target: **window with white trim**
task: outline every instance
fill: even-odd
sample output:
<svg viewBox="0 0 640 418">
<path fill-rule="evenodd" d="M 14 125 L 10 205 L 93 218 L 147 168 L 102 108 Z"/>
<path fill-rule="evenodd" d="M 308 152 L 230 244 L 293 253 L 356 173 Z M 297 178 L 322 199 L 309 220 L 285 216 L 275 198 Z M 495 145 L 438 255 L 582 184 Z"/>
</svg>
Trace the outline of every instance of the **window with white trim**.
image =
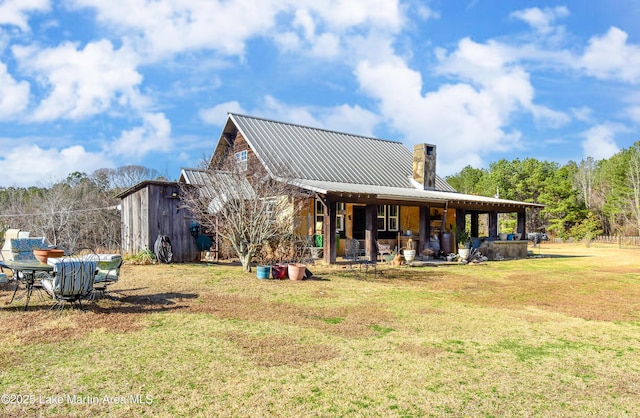
<svg viewBox="0 0 640 418">
<path fill-rule="evenodd" d="M 378 205 L 377 210 L 377 230 L 380 231 L 385 231 L 387 230 L 386 213 L 387 206 L 383 205 Z"/>
<path fill-rule="evenodd" d="M 315 210 L 315 222 L 316 234 L 323 234 L 324 210 L 324 206 L 320 199 L 316 199 Z M 345 210 L 346 206 L 344 202 L 336 202 L 336 229 L 338 233 L 344 231 L 345 225 L 344 218 L 345 220 Z"/>
<path fill-rule="evenodd" d="M 377 222 L 378 231 L 399 231 L 399 205 L 378 205 Z"/>
<path fill-rule="evenodd" d="M 339 233 L 340 232 L 344 231 L 344 227 L 345 223 L 344 224 L 345 215 L 346 209 L 345 211 L 346 206 L 344 202 L 338 202 L 336 205 L 337 210 L 336 219 L 336 229 Z"/>
<path fill-rule="evenodd" d="M 388 205 L 387 210 L 388 224 L 387 222 L 388 231 L 399 231 L 399 205 Z"/>
<path fill-rule="evenodd" d="M 246 171 L 248 167 L 247 163 L 247 159 L 248 155 L 247 150 L 243 150 L 235 153 L 235 157 L 236 165 L 240 171 Z"/>
</svg>

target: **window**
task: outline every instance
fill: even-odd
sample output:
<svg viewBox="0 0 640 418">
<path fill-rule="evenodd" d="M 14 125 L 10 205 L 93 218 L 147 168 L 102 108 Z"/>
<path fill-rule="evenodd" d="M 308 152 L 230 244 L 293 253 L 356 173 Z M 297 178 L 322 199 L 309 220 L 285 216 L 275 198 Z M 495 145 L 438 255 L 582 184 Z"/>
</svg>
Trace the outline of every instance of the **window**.
<svg viewBox="0 0 640 418">
<path fill-rule="evenodd" d="M 399 231 L 399 206 L 395 205 L 379 205 L 378 210 L 377 219 L 378 231 Z"/>
<path fill-rule="evenodd" d="M 236 165 L 240 171 L 246 171 L 247 169 L 247 150 L 242 150 L 244 151 L 237 152 L 235 153 L 235 157 Z"/>
<path fill-rule="evenodd" d="M 324 206 L 320 200 L 316 198 L 315 211 L 315 224 L 316 234 L 322 234 L 323 232 L 324 210 Z M 346 207 L 344 202 L 337 202 L 336 207 L 336 229 L 338 233 L 344 231 L 345 225 L 344 218 L 345 220 L 345 207 Z"/>
<path fill-rule="evenodd" d="M 324 210 L 324 206 L 320 200 L 316 198 L 315 211 L 315 222 L 316 234 L 322 234 L 323 232 Z"/>
<path fill-rule="evenodd" d="M 385 231 L 387 230 L 386 225 L 387 227 L 386 218 L 386 212 L 387 206 L 381 205 L 379 205 L 377 209 L 378 210 L 377 219 L 377 227 L 378 231 Z"/>
<path fill-rule="evenodd" d="M 395 205 L 389 205 L 388 208 L 388 230 L 391 231 L 398 231 L 399 229 L 399 206 Z"/>
<path fill-rule="evenodd" d="M 346 206 L 344 202 L 338 202 L 336 206 L 337 207 L 336 224 L 336 229 L 339 233 L 340 232 L 344 231 L 344 224 L 345 212 L 346 212 L 345 208 Z"/>
</svg>

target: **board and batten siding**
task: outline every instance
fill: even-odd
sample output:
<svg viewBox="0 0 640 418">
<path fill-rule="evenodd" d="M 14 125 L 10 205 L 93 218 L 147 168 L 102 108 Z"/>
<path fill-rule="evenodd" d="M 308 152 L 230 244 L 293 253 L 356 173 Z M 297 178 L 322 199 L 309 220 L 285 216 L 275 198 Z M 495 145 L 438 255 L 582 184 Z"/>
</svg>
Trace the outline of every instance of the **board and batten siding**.
<svg viewBox="0 0 640 418">
<path fill-rule="evenodd" d="M 190 211 L 182 206 L 179 199 L 173 195 L 178 191 L 177 183 L 151 182 L 143 182 L 122 195 L 121 211 L 122 233 L 122 250 L 125 255 L 134 255 L 147 249 L 153 250 L 158 235 L 165 235 L 170 237 L 173 255 L 173 262 L 190 262 L 199 260 L 200 256 L 195 239 L 190 233 L 190 226 L 192 218 Z"/>
</svg>

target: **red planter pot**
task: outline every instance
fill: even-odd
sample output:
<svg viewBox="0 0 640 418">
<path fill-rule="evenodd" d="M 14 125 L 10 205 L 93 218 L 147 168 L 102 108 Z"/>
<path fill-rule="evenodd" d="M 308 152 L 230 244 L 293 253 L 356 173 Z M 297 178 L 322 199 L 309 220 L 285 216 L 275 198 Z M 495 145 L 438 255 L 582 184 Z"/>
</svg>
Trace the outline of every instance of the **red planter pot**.
<svg viewBox="0 0 640 418">
<path fill-rule="evenodd" d="M 273 265 L 271 271 L 272 269 L 272 277 L 275 279 L 286 279 L 287 277 L 288 272 L 288 268 L 286 264 L 284 265 Z"/>
</svg>

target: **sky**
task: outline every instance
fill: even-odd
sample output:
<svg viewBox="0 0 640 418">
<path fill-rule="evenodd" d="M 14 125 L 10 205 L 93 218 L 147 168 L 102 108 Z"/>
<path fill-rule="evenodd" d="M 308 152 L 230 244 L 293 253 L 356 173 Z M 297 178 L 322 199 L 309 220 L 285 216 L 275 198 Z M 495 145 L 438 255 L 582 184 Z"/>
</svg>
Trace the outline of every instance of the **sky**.
<svg viewBox="0 0 640 418">
<path fill-rule="evenodd" d="M 0 0 L 0 187 L 46 186 L 76 172 L 93 173 L 96 169 L 138 165 L 154 169 L 169 180 L 178 179 L 181 167 L 195 167 L 211 156 L 229 112 L 403 142 L 410 149 L 419 142 L 437 145 L 437 171 L 440 176 L 452 175 L 468 165 L 481 169 L 500 159 L 531 158 L 559 163 L 608 158 L 640 139 L 640 2 L 636 0 L 571 0 L 565 1 L 483 0 Z"/>
</svg>

